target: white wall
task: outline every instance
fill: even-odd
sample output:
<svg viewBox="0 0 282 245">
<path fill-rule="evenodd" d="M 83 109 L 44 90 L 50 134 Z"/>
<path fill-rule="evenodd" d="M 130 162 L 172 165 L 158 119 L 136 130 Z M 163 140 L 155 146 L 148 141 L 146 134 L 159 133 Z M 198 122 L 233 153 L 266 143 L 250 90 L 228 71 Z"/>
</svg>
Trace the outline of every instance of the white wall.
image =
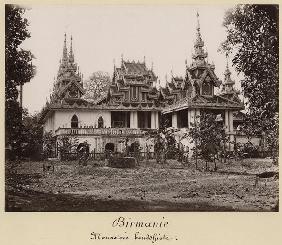
<svg viewBox="0 0 282 245">
<path fill-rule="evenodd" d="M 77 138 L 79 143 L 81 143 L 87 141 L 87 142 L 90 146 L 89 148 L 91 153 L 95 150 L 96 153 L 104 153 L 106 143 L 113 143 L 115 146 L 115 151 L 119 152 L 123 152 L 125 149 L 125 138 L 115 137 L 108 137 L 92 136 L 82 135 L 84 136 L 78 135 L 80 136 L 73 136 Z M 151 152 L 153 152 L 154 148 L 153 140 L 146 137 L 140 138 L 129 138 L 128 141 L 128 146 L 129 146 L 134 142 L 139 142 L 141 149 L 141 151 L 146 151 L 146 145 L 148 146 Z M 61 138 L 57 139 L 60 140 L 60 139 Z"/>
<path fill-rule="evenodd" d="M 53 115 L 49 116 L 47 120 L 45 121 L 43 129 L 44 129 L 44 132 L 47 132 L 54 131 L 54 125 L 55 121 L 54 118 L 54 114 L 51 114 Z"/>
<path fill-rule="evenodd" d="M 109 111 L 89 111 L 73 110 L 70 110 L 66 111 L 56 111 L 54 114 L 54 130 L 58 129 L 59 127 L 64 128 L 70 128 L 71 126 L 71 119 L 73 115 L 77 115 L 79 123 L 78 124 L 79 127 L 90 126 L 94 126 L 98 127 L 98 119 L 101 115 L 102 116 L 104 120 L 104 127 L 110 127 L 111 125 L 111 112 Z"/>
</svg>

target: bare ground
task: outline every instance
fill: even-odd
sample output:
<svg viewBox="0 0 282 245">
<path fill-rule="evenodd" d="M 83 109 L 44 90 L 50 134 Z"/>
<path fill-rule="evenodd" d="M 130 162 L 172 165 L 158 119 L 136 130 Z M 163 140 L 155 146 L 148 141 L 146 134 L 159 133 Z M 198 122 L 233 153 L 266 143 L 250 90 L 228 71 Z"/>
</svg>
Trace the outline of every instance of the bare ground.
<svg viewBox="0 0 282 245">
<path fill-rule="evenodd" d="M 184 166 L 173 160 L 169 164 L 159 165 L 153 162 L 142 162 L 139 167 L 131 169 L 119 169 L 100 166 L 90 162 L 87 167 L 77 166 L 77 162 L 55 162 L 55 171 L 43 172 L 42 162 L 24 162 L 9 169 L 9 163 L 7 163 L 6 180 L 6 211 L 144 211 L 269 211 L 277 211 L 278 195 L 278 177 L 259 178 L 257 185 L 255 175 L 263 172 L 278 171 L 278 167 L 272 164 L 271 159 L 245 159 L 239 162 L 232 161 L 225 163 L 218 163 L 218 172 L 212 171 L 213 165 L 211 163 L 211 171 L 204 170 L 204 163 L 200 162 L 198 171 L 192 163 Z"/>
</svg>

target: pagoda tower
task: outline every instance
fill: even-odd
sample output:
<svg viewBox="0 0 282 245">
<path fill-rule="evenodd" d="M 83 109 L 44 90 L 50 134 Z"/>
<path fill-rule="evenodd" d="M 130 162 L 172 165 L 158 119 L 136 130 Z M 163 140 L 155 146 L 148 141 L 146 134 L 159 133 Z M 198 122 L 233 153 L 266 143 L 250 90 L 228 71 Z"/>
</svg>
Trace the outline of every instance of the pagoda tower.
<svg viewBox="0 0 282 245">
<path fill-rule="evenodd" d="M 221 93 L 224 94 L 232 94 L 236 93 L 236 94 L 240 93 L 233 87 L 235 85 L 235 81 L 231 79 L 231 71 L 229 69 L 228 61 L 227 59 L 226 69 L 224 73 L 224 81 L 222 85 Z"/>
<path fill-rule="evenodd" d="M 72 44 L 72 35 L 71 37 L 69 54 L 67 47 L 66 34 L 64 34 L 64 38 L 63 53 L 60 63 L 57 75 L 54 84 L 53 92 L 51 96 L 51 102 L 57 102 L 67 98 L 80 99 L 85 92 L 83 88 L 82 74 L 80 73 L 78 65 L 75 62 Z"/>
<path fill-rule="evenodd" d="M 193 92 L 191 93 L 192 97 L 199 95 L 210 96 L 214 96 L 214 87 L 220 87 L 221 81 L 217 77 L 214 72 L 215 68 L 214 64 L 210 64 L 207 59 L 208 53 L 204 49 L 204 42 L 200 30 L 199 14 L 197 11 L 197 17 L 196 38 L 194 44 L 194 51 L 192 55 L 192 62 L 190 66 L 186 65 L 186 81 L 193 86 Z"/>
</svg>

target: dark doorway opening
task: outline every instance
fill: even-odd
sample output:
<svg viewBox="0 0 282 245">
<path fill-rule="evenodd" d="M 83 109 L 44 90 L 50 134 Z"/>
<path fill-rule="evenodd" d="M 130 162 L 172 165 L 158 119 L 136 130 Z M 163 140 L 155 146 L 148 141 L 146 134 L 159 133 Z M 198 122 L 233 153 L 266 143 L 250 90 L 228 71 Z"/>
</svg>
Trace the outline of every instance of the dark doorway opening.
<svg viewBox="0 0 282 245">
<path fill-rule="evenodd" d="M 105 151 L 109 151 L 114 152 L 114 147 L 115 149 L 114 143 L 107 143 L 105 146 Z"/>
</svg>

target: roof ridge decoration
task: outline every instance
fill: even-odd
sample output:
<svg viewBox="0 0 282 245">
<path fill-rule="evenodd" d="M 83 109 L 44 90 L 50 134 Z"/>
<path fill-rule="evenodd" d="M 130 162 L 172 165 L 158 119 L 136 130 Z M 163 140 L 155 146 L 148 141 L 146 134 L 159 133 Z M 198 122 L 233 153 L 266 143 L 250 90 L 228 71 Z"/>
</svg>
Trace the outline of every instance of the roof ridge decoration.
<svg viewBox="0 0 282 245">
<path fill-rule="evenodd" d="M 73 63 L 74 61 L 74 57 L 72 45 L 72 34 L 71 37 L 70 49 L 69 56 L 69 62 Z"/>
<path fill-rule="evenodd" d="M 63 51 L 62 64 L 65 65 L 67 64 L 68 60 L 67 44 L 66 41 L 66 33 L 64 33 L 64 40 Z"/>
<path fill-rule="evenodd" d="M 196 66 L 196 67 L 200 65 L 205 65 L 206 63 L 205 59 L 208 55 L 206 51 L 205 53 L 203 46 L 204 48 L 204 42 L 201 35 L 200 29 L 199 14 L 197 10 L 197 20 L 196 35 L 196 39 L 194 45 L 194 54 L 192 54 L 192 66 Z"/>
</svg>

